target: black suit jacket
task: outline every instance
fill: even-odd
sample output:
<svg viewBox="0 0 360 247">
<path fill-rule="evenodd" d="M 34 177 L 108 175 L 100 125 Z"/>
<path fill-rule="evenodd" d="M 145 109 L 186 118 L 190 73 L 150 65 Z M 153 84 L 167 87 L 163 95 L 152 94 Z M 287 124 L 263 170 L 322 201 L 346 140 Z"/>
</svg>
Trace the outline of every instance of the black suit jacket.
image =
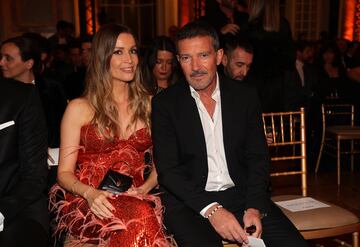
<svg viewBox="0 0 360 247">
<path fill-rule="evenodd" d="M 46 231 L 48 228 L 47 221 L 48 215 L 44 190 L 46 188 L 47 172 L 47 129 L 38 91 L 34 85 L 27 85 L 16 81 L 0 79 L 0 124 L 9 123 L 9 126 L 0 130 L 0 211 L 5 217 L 5 228 L 17 216 L 35 219 L 43 225 Z"/>
<path fill-rule="evenodd" d="M 316 68 L 310 64 L 304 63 L 303 69 L 304 75 L 304 88 L 302 85 L 300 76 L 297 70 L 295 69 L 285 72 L 284 81 L 284 108 L 286 111 L 297 110 L 301 107 L 308 107 L 312 98 L 317 97 L 317 93 L 320 82 L 319 74 Z"/>
<path fill-rule="evenodd" d="M 189 86 L 186 81 L 181 81 L 154 97 L 152 103 L 152 133 L 154 148 L 154 159 L 158 173 L 158 178 L 160 185 L 177 198 L 172 203 L 183 204 L 198 212 L 216 199 L 216 194 L 206 192 L 205 188 L 208 172 L 208 167 L 206 145 L 200 118 L 195 101 L 191 95 Z M 269 156 L 262 126 L 260 106 L 257 94 L 255 89 L 220 76 L 220 85 L 223 129 L 223 139 L 227 164 L 230 176 L 239 192 L 238 196 L 244 199 L 244 208 L 256 208 L 264 212 L 268 196 L 267 192 L 269 176 Z M 165 202 L 166 207 L 170 206 Z"/>
</svg>

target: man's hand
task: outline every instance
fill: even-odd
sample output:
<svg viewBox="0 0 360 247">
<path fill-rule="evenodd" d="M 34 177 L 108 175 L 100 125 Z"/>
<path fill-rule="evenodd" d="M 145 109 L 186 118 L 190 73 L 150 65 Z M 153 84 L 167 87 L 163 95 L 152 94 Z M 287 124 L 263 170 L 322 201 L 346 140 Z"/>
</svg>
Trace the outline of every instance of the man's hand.
<svg viewBox="0 0 360 247">
<path fill-rule="evenodd" d="M 248 240 L 246 234 L 234 215 L 230 212 L 227 210 L 223 208 L 219 208 L 217 211 L 208 218 L 211 224 L 214 228 L 220 235 L 224 239 L 240 243 L 244 243 L 242 242 L 248 243 Z M 209 215 L 217 205 L 215 205 L 210 208 L 209 208 L 205 214 L 205 215 Z"/>
<path fill-rule="evenodd" d="M 236 24 L 230 24 L 232 23 L 228 24 L 227 24 L 221 28 L 220 32 L 223 34 L 231 33 L 231 34 L 235 35 L 240 31 L 240 27 Z"/>
<path fill-rule="evenodd" d="M 262 228 L 261 219 L 261 215 L 258 209 L 250 208 L 248 209 L 247 209 L 243 217 L 244 227 L 246 228 L 252 226 L 250 225 L 254 225 L 256 227 L 256 231 L 252 234 L 252 236 L 257 238 L 261 238 Z"/>
</svg>

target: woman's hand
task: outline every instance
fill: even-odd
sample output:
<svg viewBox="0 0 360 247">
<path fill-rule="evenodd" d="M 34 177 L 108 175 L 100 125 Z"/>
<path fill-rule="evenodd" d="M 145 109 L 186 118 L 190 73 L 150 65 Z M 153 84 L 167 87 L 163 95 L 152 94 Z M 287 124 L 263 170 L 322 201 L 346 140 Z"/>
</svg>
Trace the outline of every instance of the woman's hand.
<svg viewBox="0 0 360 247">
<path fill-rule="evenodd" d="M 106 199 L 109 198 L 113 198 L 114 196 L 113 194 L 107 191 L 99 190 L 92 188 L 90 188 L 85 192 L 83 197 L 87 200 L 90 210 L 98 217 L 101 219 L 108 218 L 110 218 L 114 216 L 112 212 L 110 212 L 115 210 L 115 209 L 111 203 Z"/>
<path fill-rule="evenodd" d="M 221 28 L 220 32 L 223 34 L 231 33 L 231 34 L 235 35 L 240 31 L 240 27 L 236 24 L 228 23 L 230 24 L 227 24 Z"/>
<path fill-rule="evenodd" d="M 128 195 L 134 195 L 132 196 L 141 195 L 145 195 L 149 193 L 154 187 L 158 185 L 157 178 L 157 173 L 155 168 L 154 166 L 149 176 L 145 182 L 141 186 L 137 187 L 132 186 L 127 192 Z"/>
<path fill-rule="evenodd" d="M 136 196 L 137 195 L 144 195 L 149 194 L 147 193 L 151 190 L 150 189 L 143 185 L 138 187 L 133 187 L 129 188 L 129 190 L 127 192 L 128 195 Z"/>
</svg>

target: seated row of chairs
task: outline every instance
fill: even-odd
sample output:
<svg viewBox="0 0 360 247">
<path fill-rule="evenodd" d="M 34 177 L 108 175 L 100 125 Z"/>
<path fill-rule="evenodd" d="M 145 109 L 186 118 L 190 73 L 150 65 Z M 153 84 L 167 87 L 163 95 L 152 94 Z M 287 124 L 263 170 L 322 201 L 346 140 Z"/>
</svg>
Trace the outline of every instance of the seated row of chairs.
<svg viewBox="0 0 360 247">
<path fill-rule="evenodd" d="M 273 113 L 263 113 L 263 125 L 271 155 L 272 167 L 278 164 L 277 170 L 271 173 L 272 177 L 300 175 L 301 179 L 301 191 L 300 195 L 284 195 L 272 197 L 273 202 L 278 202 L 302 198 L 308 196 L 307 187 L 307 171 L 305 121 L 305 112 L 303 107 L 300 111 Z M 292 212 L 284 208 L 280 207 L 284 213 L 292 222 L 304 237 L 307 240 L 320 238 L 333 237 L 345 234 L 352 234 L 352 246 L 359 247 L 359 240 L 360 222 L 358 217 L 350 211 L 331 203 L 318 200 L 328 205 L 329 207 L 319 208 L 296 212 Z M 330 138 L 334 138 L 338 143 L 342 140 L 352 140 L 350 153 L 354 155 L 354 148 L 353 141 L 360 138 L 360 129 L 354 126 L 354 107 L 350 105 L 341 105 L 339 111 L 335 110 L 337 107 L 333 105 L 332 106 L 322 105 L 323 119 L 323 137 L 316 170 L 317 171 L 319 167 L 319 162 L 325 145 L 327 145 Z M 339 126 L 335 128 L 328 128 L 326 124 L 326 117 L 331 114 L 337 112 L 344 112 L 340 116 L 345 116 L 346 108 L 350 106 L 350 118 L 352 119 L 349 125 L 343 128 Z M 338 173 L 338 184 L 340 184 L 340 173 L 339 169 L 340 165 L 340 145 L 337 145 Z M 224 246 L 229 247 L 234 247 L 239 245 L 224 242 Z"/>
</svg>

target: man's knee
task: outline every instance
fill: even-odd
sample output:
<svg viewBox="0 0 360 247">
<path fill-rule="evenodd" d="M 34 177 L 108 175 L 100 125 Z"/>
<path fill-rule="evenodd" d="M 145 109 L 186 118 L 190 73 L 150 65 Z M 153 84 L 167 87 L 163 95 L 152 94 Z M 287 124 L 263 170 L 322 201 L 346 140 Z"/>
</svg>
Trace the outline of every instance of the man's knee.
<svg viewBox="0 0 360 247">
<path fill-rule="evenodd" d="M 262 220 L 263 226 L 263 233 L 262 235 L 266 245 L 270 247 L 273 246 L 281 247 L 282 246 L 286 247 L 288 246 L 305 247 L 309 246 L 307 242 L 296 228 L 286 216 L 282 212 L 275 204 L 272 204 L 270 209 L 266 217 Z"/>
<path fill-rule="evenodd" d="M 47 234 L 45 230 L 41 225 L 41 224 L 34 220 L 30 219 L 16 219 L 8 225 L 5 226 L 4 231 L 0 233 L 0 246 L 15 247 L 35 246 L 40 247 L 48 247 L 49 243 Z"/>
<path fill-rule="evenodd" d="M 201 218 L 201 216 L 193 212 L 189 209 L 184 208 L 178 212 L 166 212 L 165 219 L 165 223 L 168 233 L 172 235 L 175 239 L 179 247 L 223 247 L 221 238 L 214 229 L 211 225 L 208 220 Z"/>
</svg>

